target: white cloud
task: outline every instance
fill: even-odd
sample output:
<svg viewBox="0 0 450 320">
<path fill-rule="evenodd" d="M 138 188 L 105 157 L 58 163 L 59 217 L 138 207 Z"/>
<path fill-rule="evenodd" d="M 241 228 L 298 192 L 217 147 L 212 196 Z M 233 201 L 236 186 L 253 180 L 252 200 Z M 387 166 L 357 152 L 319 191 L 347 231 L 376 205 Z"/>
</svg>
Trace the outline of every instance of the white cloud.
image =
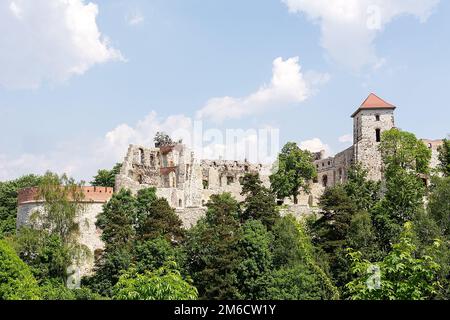
<svg viewBox="0 0 450 320">
<path fill-rule="evenodd" d="M 154 145 L 153 138 L 157 131 L 164 131 L 170 133 L 176 133 L 183 129 L 190 132 L 192 125 L 191 119 L 181 115 L 170 116 L 164 119 L 158 117 L 155 112 L 152 112 L 134 126 L 126 124 L 122 124 L 108 132 L 102 137 L 95 138 L 87 142 L 82 139 L 72 141 L 68 141 L 57 148 L 48 152 L 39 154 L 31 154 L 27 153 L 14 157 L 4 155 L 0 154 L 0 181 L 5 180 L 12 179 L 28 173 L 34 173 L 41 174 L 48 170 L 59 173 L 66 173 L 80 179 L 86 179 L 88 182 L 98 169 L 107 168 L 111 168 L 116 162 L 121 161 L 126 154 L 129 144 L 142 144 L 150 147 Z"/>
<path fill-rule="evenodd" d="M 145 21 L 145 17 L 143 15 L 140 11 L 136 11 L 132 13 L 127 15 L 126 18 L 127 23 L 131 26 L 135 26 L 141 24 Z"/>
<path fill-rule="evenodd" d="M 87 3 L 83 0 L 3 0 L 0 4 L 0 58 L 0 87 L 15 89 L 37 88 L 44 82 L 56 83 L 67 81 L 71 76 L 83 74 L 89 69 L 96 64 L 123 59 L 121 53 L 110 45 L 107 38 L 100 33 L 96 21 L 98 13 L 98 6 L 92 3 Z"/>
<path fill-rule="evenodd" d="M 353 141 L 353 137 L 351 134 L 347 134 L 342 136 L 338 138 L 339 142 L 344 143 L 348 143 Z"/>
<path fill-rule="evenodd" d="M 311 152 L 318 152 L 325 151 L 324 156 L 327 157 L 332 155 L 332 151 L 329 145 L 324 143 L 318 138 L 312 138 L 314 139 L 307 140 L 300 142 L 299 147 L 303 150 L 307 150 Z"/>
<path fill-rule="evenodd" d="M 319 24 L 321 29 L 321 45 L 328 53 L 331 58 L 338 63 L 357 71 L 366 66 L 371 66 L 377 68 L 386 62 L 384 58 L 378 58 L 374 43 L 376 36 L 394 19 L 403 15 L 411 15 L 417 18 L 422 22 L 426 21 L 433 12 L 440 0 L 319 0 L 281 0 L 292 13 L 303 13 L 311 20 Z"/>
<path fill-rule="evenodd" d="M 218 122 L 228 119 L 237 119 L 242 117 L 259 113 L 270 108 L 278 108 L 284 105 L 295 103 L 301 103 L 310 97 L 314 93 L 313 86 L 322 84 L 329 79 L 329 75 L 321 75 L 318 73 L 311 74 L 312 78 L 311 83 L 307 81 L 301 71 L 298 56 L 285 60 L 278 58 L 273 61 L 273 73 L 271 82 L 262 86 L 254 93 L 242 98 L 227 97 L 214 98 L 210 99 L 202 109 L 197 112 L 197 117 L 205 119 L 209 119 Z"/>
</svg>

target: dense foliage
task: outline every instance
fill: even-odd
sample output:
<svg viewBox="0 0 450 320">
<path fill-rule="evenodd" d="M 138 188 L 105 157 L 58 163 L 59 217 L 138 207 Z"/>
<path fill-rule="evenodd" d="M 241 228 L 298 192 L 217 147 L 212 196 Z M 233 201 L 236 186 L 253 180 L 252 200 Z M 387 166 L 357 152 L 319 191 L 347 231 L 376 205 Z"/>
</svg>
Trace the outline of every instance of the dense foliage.
<svg viewBox="0 0 450 320">
<path fill-rule="evenodd" d="M 317 176 L 316 168 L 313 162 L 313 155 L 308 151 L 300 149 L 297 144 L 293 142 L 288 142 L 282 149 L 278 157 L 277 166 L 276 170 L 270 177 L 271 186 L 278 198 L 282 199 L 286 197 L 293 197 L 294 203 L 297 204 L 298 200 L 298 195 L 300 191 L 309 192 L 309 182 Z"/>
<path fill-rule="evenodd" d="M 84 207 L 80 204 L 79 184 L 69 178 L 48 173 L 42 177 L 28 176 L 12 181 L 0 183 L 0 247 L 0 299 L 38 299 L 61 300 L 114 299 L 136 300 L 187 299 L 276 299 L 422 300 L 450 298 L 450 179 L 448 172 L 448 140 L 444 142 L 439 155 L 440 165 L 437 171 L 429 170 L 430 150 L 412 134 L 396 129 L 383 132 L 379 147 L 383 162 L 383 180 L 379 182 L 370 181 L 364 168 L 359 165 L 352 166 L 344 183 L 326 188 L 320 199 L 317 215 L 300 218 L 285 213 L 287 206 L 280 207 L 276 202 L 290 196 L 296 203 L 298 192 L 308 192 L 316 171 L 311 153 L 302 150 L 294 143 L 288 143 L 280 153 L 277 169 L 270 178 L 271 188 L 262 183 L 258 174 L 248 173 L 241 179 L 242 191 L 241 203 L 229 193 L 212 195 L 206 205 L 206 214 L 189 230 L 184 229 L 181 220 L 165 199 L 158 197 L 154 188 L 143 189 L 135 194 L 128 190 L 117 190 L 99 215 L 96 225 L 101 230 L 105 248 L 96 252 L 94 274 L 83 279 L 79 289 L 68 289 L 71 266 L 88 253 L 77 243 L 78 229 L 77 217 Z M 45 202 L 45 214 L 34 214 L 29 225 L 14 232 L 18 189 L 37 185 Z M 102 170 L 94 177 L 94 185 L 113 186 L 118 165 L 110 171 Z M 174 143 L 163 132 L 155 142 L 161 146 Z"/>
<path fill-rule="evenodd" d="M 102 169 L 98 171 L 96 176 L 94 176 L 94 180 L 91 182 L 92 186 L 106 187 L 110 187 L 114 188 L 115 186 L 115 181 L 116 177 L 120 172 L 122 165 L 121 163 L 117 163 L 111 170 Z"/>
</svg>

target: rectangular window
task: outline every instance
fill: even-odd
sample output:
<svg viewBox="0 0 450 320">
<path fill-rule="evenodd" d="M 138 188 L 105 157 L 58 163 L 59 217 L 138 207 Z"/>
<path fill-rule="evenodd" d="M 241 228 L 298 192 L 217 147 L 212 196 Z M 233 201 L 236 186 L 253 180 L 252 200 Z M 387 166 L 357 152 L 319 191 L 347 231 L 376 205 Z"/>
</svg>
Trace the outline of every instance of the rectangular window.
<svg viewBox="0 0 450 320">
<path fill-rule="evenodd" d="M 376 129 L 376 142 L 381 142 L 381 129 Z"/>
<path fill-rule="evenodd" d="M 227 185 L 232 185 L 230 184 L 234 183 L 234 177 L 228 176 L 227 179 Z"/>
<path fill-rule="evenodd" d="M 380 115 L 376 115 L 376 121 L 380 121 Z"/>
</svg>

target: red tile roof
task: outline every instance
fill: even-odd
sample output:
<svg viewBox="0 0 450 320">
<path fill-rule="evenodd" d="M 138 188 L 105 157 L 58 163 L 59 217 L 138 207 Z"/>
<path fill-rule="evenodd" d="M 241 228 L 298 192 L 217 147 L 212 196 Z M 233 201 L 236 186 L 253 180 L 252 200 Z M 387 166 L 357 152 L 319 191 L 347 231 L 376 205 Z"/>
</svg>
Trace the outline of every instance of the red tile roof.
<svg viewBox="0 0 450 320">
<path fill-rule="evenodd" d="M 352 116 L 353 118 L 359 111 L 369 109 L 391 109 L 395 110 L 396 108 L 395 106 L 387 102 L 376 95 L 372 93 L 371 93 Z"/>
</svg>

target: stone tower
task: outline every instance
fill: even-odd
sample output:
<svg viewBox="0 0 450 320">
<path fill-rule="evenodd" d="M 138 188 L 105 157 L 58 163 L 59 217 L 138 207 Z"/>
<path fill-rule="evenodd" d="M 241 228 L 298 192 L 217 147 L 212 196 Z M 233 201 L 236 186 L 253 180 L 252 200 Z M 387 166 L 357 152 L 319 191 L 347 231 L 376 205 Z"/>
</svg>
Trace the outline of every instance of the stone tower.
<svg viewBox="0 0 450 320">
<path fill-rule="evenodd" d="M 356 162 L 362 164 L 364 168 L 368 170 L 368 179 L 377 181 L 381 180 L 383 172 L 381 154 L 378 149 L 381 139 L 382 132 L 392 129 L 395 125 L 394 118 L 394 111 L 396 107 L 371 93 L 368 97 L 356 111 L 352 116 L 354 124 L 354 158 Z"/>
</svg>

